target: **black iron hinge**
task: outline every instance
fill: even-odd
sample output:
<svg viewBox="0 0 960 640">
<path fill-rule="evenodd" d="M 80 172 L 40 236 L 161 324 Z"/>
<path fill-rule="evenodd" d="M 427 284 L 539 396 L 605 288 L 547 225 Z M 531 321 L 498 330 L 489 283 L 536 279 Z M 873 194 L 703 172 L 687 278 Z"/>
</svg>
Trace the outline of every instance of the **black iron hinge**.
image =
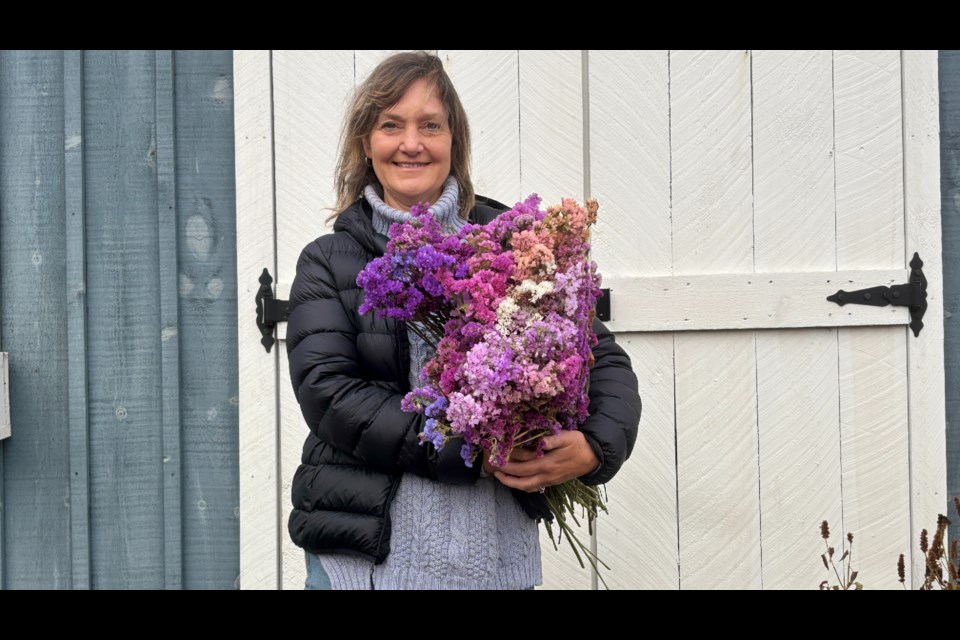
<svg viewBox="0 0 960 640">
<path fill-rule="evenodd" d="M 261 343 L 269 353 L 275 341 L 273 334 L 276 325 L 287 320 L 289 307 L 289 301 L 276 299 L 271 286 L 273 279 L 265 267 L 259 279 L 261 285 L 256 296 L 257 320 L 257 325 L 262 335 Z"/>
<path fill-rule="evenodd" d="M 827 297 L 828 301 L 834 302 L 841 306 L 845 304 L 860 304 L 876 306 L 908 306 L 911 317 L 910 326 L 916 338 L 923 326 L 922 318 L 927 308 L 927 281 L 922 271 L 923 262 L 916 252 L 910 263 L 911 271 L 908 283 L 888 286 L 880 286 L 848 292 L 841 289 L 836 293 Z"/>
</svg>

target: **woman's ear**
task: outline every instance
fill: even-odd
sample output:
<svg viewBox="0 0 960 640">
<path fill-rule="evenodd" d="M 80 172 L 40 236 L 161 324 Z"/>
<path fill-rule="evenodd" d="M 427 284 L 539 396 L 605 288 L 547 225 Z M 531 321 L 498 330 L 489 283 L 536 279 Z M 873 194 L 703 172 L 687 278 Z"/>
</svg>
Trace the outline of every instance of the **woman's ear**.
<svg viewBox="0 0 960 640">
<path fill-rule="evenodd" d="M 370 143 L 368 139 L 364 139 L 362 144 L 363 146 L 364 155 L 365 155 L 367 159 L 371 157 L 371 147 Z"/>
</svg>

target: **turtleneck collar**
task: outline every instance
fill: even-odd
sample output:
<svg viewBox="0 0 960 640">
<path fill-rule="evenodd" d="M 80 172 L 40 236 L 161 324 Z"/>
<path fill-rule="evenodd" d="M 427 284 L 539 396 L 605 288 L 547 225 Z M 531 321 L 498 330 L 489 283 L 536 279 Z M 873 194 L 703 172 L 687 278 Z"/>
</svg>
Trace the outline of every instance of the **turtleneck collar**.
<svg viewBox="0 0 960 640">
<path fill-rule="evenodd" d="M 453 230 L 462 226 L 463 221 L 459 219 L 458 211 L 459 195 L 459 185 L 455 177 L 451 175 L 446 180 L 440 197 L 428 209 L 445 230 Z M 372 185 L 368 185 L 364 190 L 364 197 L 373 209 L 372 223 L 376 231 L 381 234 L 386 235 L 391 224 L 404 222 L 410 218 L 410 213 L 398 210 L 386 204 L 376 191 Z"/>
</svg>

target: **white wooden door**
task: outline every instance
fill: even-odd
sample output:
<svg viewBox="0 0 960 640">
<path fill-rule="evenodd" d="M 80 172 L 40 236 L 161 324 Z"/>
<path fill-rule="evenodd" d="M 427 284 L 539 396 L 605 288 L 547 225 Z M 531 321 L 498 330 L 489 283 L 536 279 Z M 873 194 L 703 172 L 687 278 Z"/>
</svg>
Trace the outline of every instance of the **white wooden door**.
<svg viewBox="0 0 960 640">
<path fill-rule="evenodd" d="M 592 194 L 602 205 L 593 248 L 612 298 L 612 328 L 633 359 L 645 405 L 635 454 L 609 487 L 611 515 L 601 520 L 594 541 L 611 568 L 607 583 L 620 588 L 814 588 L 824 578 L 819 521 L 829 519 L 838 549 L 853 531 L 855 566 L 867 588 L 896 586 L 896 556 L 907 553 L 915 582 L 920 560 L 910 555 L 920 528 L 933 526 L 944 502 L 945 478 L 936 52 L 439 51 L 472 120 L 476 192 L 510 203 L 536 190 L 548 202 Z M 302 588 L 304 554 L 289 542 L 285 529 L 291 481 L 306 431 L 290 387 L 281 324 L 278 347 L 265 353 L 251 313 L 261 270 L 268 267 L 285 299 L 301 247 L 327 229 L 337 138 L 348 93 L 388 51 L 273 52 L 235 54 L 241 403 L 241 584 L 246 588 Z M 912 252 L 920 253 L 929 285 L 924 330 L 914 338 L 903 307 L 838 306 L 824 299 L 837 291 L 906 282 Z M 546 588 L 590 588 L 597 581 L 543 539 Z"/>
</svg>

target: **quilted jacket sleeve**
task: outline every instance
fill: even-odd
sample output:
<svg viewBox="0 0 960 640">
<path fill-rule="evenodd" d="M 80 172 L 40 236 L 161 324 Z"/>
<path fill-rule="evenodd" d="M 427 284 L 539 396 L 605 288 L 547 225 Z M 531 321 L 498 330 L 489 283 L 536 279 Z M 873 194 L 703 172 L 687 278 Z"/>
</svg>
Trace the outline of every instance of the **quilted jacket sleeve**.
<svg viewBox="0 0 960 640">
<path fill-rule="evenodd" d="M 594 320 L 593 329 L 598 337 L 598 343 L 593 350 L 595 365 L 590 374 L 589 399 L 589 417 L 580 427 L 601 463 L 600 469 L 580 478 L 585 484 L 594 485 L 607 482 L 615 475 L 631 453 L 637 437 L 642 405 L 638 390 L 638 380 L 632 369 L 629 357 L 615 341 L 612 333 L 598 320 Z"/>
<path fill-rule="evenodd" d="M 388 333 L 359 335 L 344 300 L 345 295 L 359 295 L 355 282 L 349 282 L 363 264 L 343 264 L 350 260 L 365 261 L 362 251 L 338 253 L 332 263 L 320 239 L 307 246 L 298 260 L 296 276 L 291 288 L 287 333 L 287 348 L 293 390 L 309 428 L 320 439 L 377 471 L 388 473 L 412 473 L 442 482 L 464 484 L 476 482 L 481 466 L 466 467 L 454 442 L 438 451 L 430 444 L 420 444 L 418 436 L 423 426 L 423 416 L 401 411 L 402 395 L 369 378 L 360 364 L 358 340 L 364 340 L 364 353 L 379 353 L 383 359 L 397 358 L 395 337 Z"/>
</svg>

